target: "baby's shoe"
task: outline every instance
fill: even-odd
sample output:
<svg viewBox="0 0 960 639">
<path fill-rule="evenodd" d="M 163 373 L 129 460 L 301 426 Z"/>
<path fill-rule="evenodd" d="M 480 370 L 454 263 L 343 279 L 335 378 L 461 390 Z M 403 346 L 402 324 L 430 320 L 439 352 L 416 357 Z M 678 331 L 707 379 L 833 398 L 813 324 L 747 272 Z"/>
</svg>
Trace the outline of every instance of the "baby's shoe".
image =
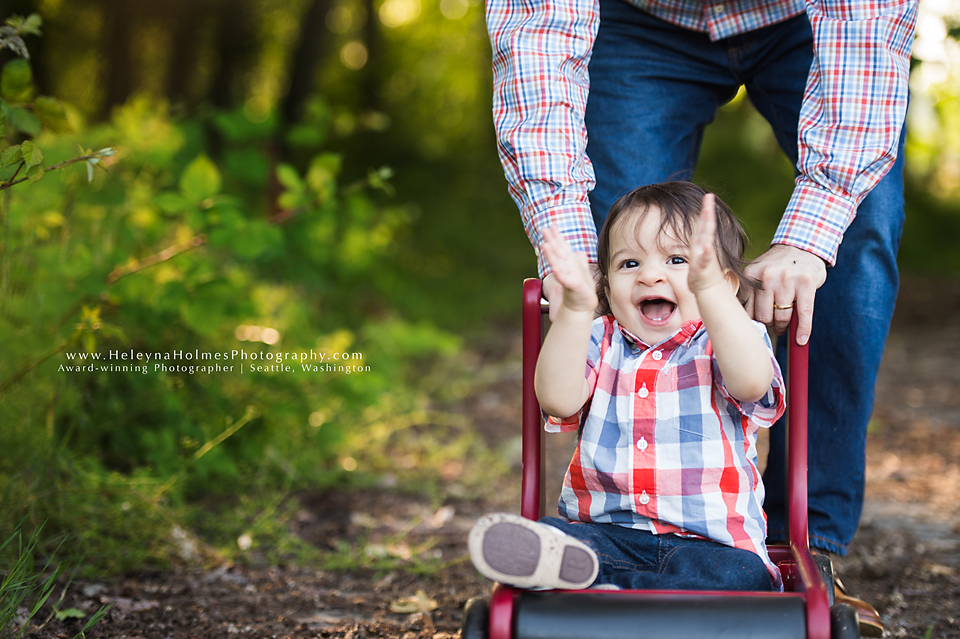
<svg viewBox="0 0 960 639">
<path fill-rule="evenodd" d="M 585 589 L 592 585 L 599 571 L 598 558 L 593 550 L 581 541 L 554 527 L 511 514 L 499 513 L 481 517 L 469 533 L 468 545 L 472 561 L 479 572 L 489 579 L 519 588 L 566 589 Z"/>
</svg>

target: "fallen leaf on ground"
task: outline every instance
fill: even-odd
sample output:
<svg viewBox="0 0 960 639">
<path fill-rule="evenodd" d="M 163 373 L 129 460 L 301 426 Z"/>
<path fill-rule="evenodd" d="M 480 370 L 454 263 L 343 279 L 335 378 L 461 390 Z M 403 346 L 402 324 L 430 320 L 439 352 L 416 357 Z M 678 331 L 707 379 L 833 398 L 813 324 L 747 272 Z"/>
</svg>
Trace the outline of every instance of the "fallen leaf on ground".
<svg viewBox="0 0 960 639">
<path fill-rule="evenodd" d="M 942 576 L 951 576 L 956 574 L 957 570 L 952 567 L 936 563 L 925 561 L 923 564 L 924 568 L 933 575 Z"/>
<path fill-rule="evenodd" d="M 62 610 L 56 610 L 55 615 L 58 620 L 62 621 L 69 618 L 82 619 L 86 617 L 85 613 L 77 608 L 70 608 Z"/>
<path fill-rule="evenodd" d="M 437 529 L 441 528 L 452 520 L 455 514 L 455 507 L 447 505 L 440 508 L 425 522 L 426 527 L 433 529 Z"/>
<path fill-rule="evenodd" d="M 392 556 L 405 560 L 410 560 L 413 554 L 409 545 L 403 541 L 398 543 L 389 545 L 387 548 L 387 552 Z"/>
<path fill-rule="evenodd" d="M 429 598 L 423 590 L 418 590 L 414 596 L 401 598 L 390 603 L 390 611 L 398 613 L 405 613 L 428 612 L 435 610 L 438 606 L 436 600 Z"/>
</svg>

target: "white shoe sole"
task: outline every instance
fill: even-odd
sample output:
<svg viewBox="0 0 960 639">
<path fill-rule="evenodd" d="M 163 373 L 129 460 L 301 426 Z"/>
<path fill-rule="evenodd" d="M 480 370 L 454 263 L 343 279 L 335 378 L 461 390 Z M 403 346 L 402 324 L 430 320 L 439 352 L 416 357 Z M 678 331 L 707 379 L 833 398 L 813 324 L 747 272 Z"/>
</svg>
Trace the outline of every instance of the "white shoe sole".
<svg viewBox="0 0 960 639">
<path fill-rule="evenodd" d="M 593 585 L 599 570 L 599 563 L 594 551 L 581 541 L 547 525 L 531 521 L 517 515 L 502 513 L 484 516 L 476 523 L 469 534 L 468 543 L 471 559 L 480 573 L 491 580 L 520 588 L 573 589 L 584 589 Z"/>
</svg>

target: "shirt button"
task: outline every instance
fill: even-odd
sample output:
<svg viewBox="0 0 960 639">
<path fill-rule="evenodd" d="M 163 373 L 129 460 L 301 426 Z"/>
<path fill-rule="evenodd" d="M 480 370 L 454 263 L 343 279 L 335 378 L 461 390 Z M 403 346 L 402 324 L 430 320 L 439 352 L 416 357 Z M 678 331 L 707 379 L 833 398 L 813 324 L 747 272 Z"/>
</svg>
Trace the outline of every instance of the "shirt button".
<svg viewBox="0 0 960 639">
<path fill-rule="evenodd" d="M 638 396 L 642 399 L 643 399 L 649 396 L 649 391 L 644 383 L 642 387 L 640 388 L 638 392 Z"/>
<path fill-rule="evenodd" d="M 654 351 L 652 354 L 652 358 L 657 361 L 661 360 L 663 356 L 663 355 L 662 351 L 657 350 L 659 351 Z"/>
<path fill-rule="evenodd" d="M 642 452 L 646 450 L 648 446 L 648 443 L 643 436 L 637 442 L 636 447 Z"/>
<path fill-rule="evenodd" d="M 646 491 L 644 490 L 638 499 L 639 502 L 644 505 L 648 504 L 650 500 L 650 498 Z"/>
<path fill-rule="evenodd" d="M 721 4 L 720 4 L 712 6 L 712 10 L 715 15 L 719 16 L 723 14 L 725 10 L 725 7 Z"/>
</svg>

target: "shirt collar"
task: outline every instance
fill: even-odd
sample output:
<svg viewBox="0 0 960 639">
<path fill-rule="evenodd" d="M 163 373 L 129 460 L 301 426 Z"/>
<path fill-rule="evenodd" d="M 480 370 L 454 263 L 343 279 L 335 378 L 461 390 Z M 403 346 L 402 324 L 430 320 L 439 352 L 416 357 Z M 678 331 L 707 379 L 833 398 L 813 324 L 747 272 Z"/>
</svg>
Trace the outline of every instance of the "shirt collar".
<svg viewBox="0 0 960 639">
<path fill-rule="evenodd" d="M 653 347 L 660 347 L 661 350 L 671 351 L 682 345 L 687 346 L 700 331 L 703 330 L 702 319 L 687 321 L 670 337 L 656 344 L 649 345 L 622 326 L 614 319 L 614 324 L 622 335 L 633 352 L 638 353 L 649 349 Z"/>
</svg>

